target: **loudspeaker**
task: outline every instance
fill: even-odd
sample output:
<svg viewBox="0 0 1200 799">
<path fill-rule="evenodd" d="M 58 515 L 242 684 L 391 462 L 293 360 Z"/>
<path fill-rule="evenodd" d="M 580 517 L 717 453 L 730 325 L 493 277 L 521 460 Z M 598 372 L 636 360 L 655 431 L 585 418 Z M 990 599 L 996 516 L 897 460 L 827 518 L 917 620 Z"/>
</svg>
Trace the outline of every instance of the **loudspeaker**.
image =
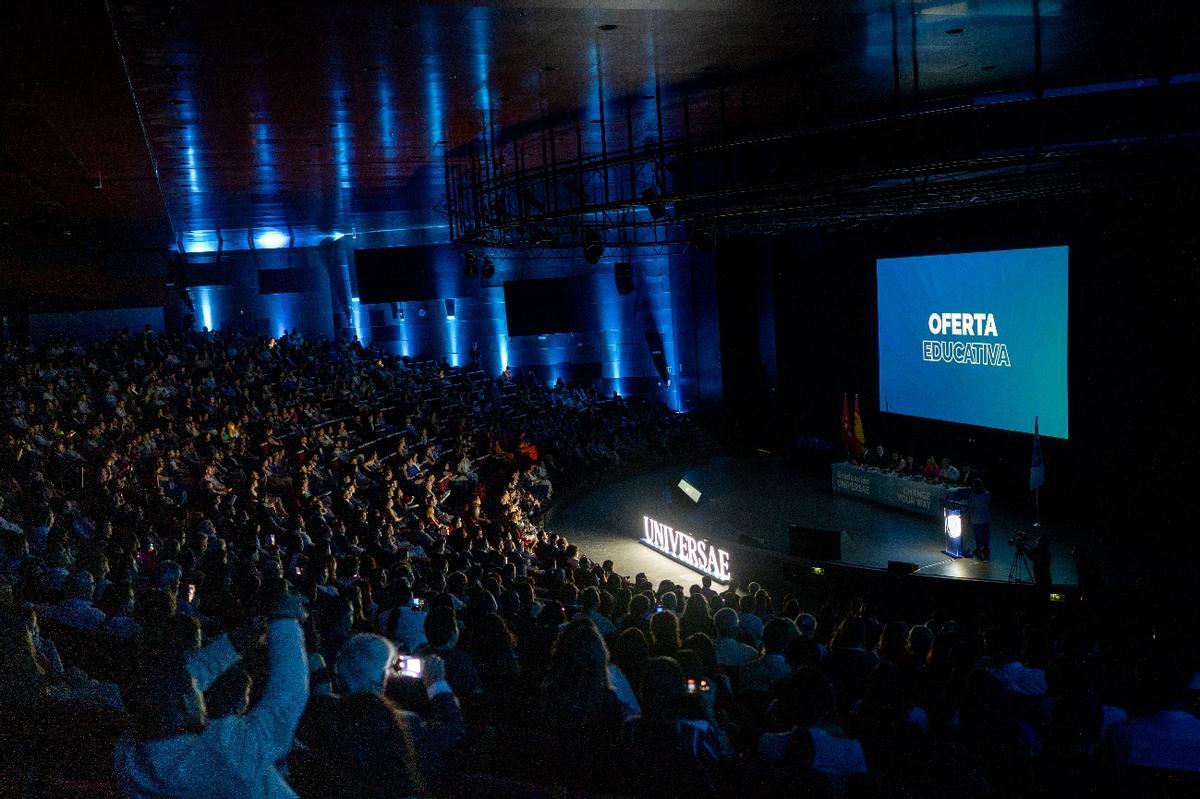
<svg viewBox="0 0 1200 799">
<path fill-rule="evenodd" d="M 789 528 L 789 555 L 816 560 L 841 560 L 841 531 L 816 528 L 809 528 L 791 524 Z"/>
<path fill-rule="evenodd" d="M 888 573 L 892 575 L 906 575 L 914 573 L 919 567 L 914 563 L 895 561 L 889 560 L 887 567 Z"/>
<path fill-rule="evenodd" d="M 614 278 L 616 289 L 619 295 L 627 295 L 633 292 L 634 288 L 632 266 L 631 262 L 622 261 L 614 263 Z"/>
</svg>

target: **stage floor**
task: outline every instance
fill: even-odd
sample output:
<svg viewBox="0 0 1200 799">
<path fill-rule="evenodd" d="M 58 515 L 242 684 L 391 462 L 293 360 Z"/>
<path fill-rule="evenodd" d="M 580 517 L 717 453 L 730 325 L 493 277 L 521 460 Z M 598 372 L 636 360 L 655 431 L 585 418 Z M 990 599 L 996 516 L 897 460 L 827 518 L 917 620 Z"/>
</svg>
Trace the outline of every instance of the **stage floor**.
<svg viewBox="0 0 1200 799">
<path fill-rule="evenodd" d="M 1053 582 L 1074 585 L 1076 576 L 1070 549 L 1082 534 L 1050 524 L 1037 531 L 1030 521 L 1001 507 L 993 507 L 992 560 L 953 559 L 940 552 L 944 544 L 938 519 L 914 515 L 832 492 L 828 474 L 822 479 L 773 457 L 720 457 L 698 467 L 674 466 L 610 483 L 565 503 L 554 512 L 549 529 L 563 534 L 593 560 L 612 559 L 621 574 L 644 572 L 654 581 L 669 579 L 686 586 L 699 581 L 697 573 L 639 544 L 645 514 L 669 523 L 697 537 L 734 542 L 743 534 L 763 541 L 769 550 L 788 552 L 788 525 L 842 530 L 842 564 L 885 569 L 889 560 L 916 563 L 920 575 L 1007 582 L 1015 550 L 1006 543 L 1016 530 L 1050 534 Z M 681 510 L 672 502 L 670 489 L 684 474 L 704 493 L 699 507 Z"/>
</svg>

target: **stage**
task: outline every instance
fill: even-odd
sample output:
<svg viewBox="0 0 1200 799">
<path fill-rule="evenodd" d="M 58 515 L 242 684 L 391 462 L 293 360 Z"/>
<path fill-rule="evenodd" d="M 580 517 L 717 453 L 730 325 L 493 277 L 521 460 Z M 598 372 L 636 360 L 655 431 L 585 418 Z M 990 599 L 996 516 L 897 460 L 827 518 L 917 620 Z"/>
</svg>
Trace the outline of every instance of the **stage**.
<svg viewBox="0 0 1200 799">
<path fill-rule="evenodd" d="M 581 552 L 596 561 L 612 559 L 621 574 L 644 572 L 655 582 L 666 578 L 686 586 L 699 581 L 699 574 L 639 543 L 644 514 L 713 543 L 738 543 L 741 535 L 760 540 L 766 549 L 782 554 L 788 553 L 788 525 L 843 530 L 841 564 L 885 570 L 890 560 L 914 564 L 918 575 L 1007 583 L 1015 551 L 1007 542 L 1018 529 L 1030 532 L 1032 541 L 1043 531 L 1050 535 L 1054 584 L 1074 585 L 1076 577 L 1070 548 L 1077 541 L 1087 541 L 1086 533 L 1049 524 L 1039 530 L 1032 527 L 1032 521 L 1002 507 L 993 506 L 991 560 L 953 559 L 942 553 L 941 522 L 832 492 L 828 472 L 823 476 L 794 467 L 773 456 L 755 457 L 719 457 L 700 467 L 674 466 L 612 482 L 567 501 L 553 513 L 549 527 L 579 545 Z M 700 504 L 692 508 L 682 507 L 671 498 L 670 490 L 684 474 L 703 493 Z"/>
</svg>

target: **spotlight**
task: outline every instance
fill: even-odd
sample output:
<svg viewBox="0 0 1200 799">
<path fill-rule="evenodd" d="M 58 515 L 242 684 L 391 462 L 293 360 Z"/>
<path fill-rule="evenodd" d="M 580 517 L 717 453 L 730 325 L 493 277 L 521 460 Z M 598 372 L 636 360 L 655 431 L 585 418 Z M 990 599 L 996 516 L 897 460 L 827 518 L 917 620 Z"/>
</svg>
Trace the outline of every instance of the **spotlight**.
<svg viewBox="0 0 1200 799">
<path fill-rule="evenodd" d="M 584 256 L 588 263 L 593 265 L 597 264 L 603 255 L 604 249 L 602 236 L 599 231 L 593 228 L 587 228 L 584 232 L 583 240 L 584 240 L 583 248 Z"/>
<path fill-rule="evenodd" d="M 495 274 L 495 269 L 494 264 L 491 258 L 485 256 L 482 263 L 481 274 L 484 279 L 491 279 Z"/>
<path fill-rule="evenodd" d="M 445 311 L 446 319 L 451 321 L 456 319 L 456 310 L 455 299 L 451 298 L 447 298 L 445 301 Z"/>
<path fill-rule="evenodd" d="M 467 250 L 464 255 L 464 263 L 465 261 L 464 272 L 465 276 L 469 279 L 473 279 L 477 277 L 479 272 L 476 253 L 472 250 Z"/>
</svg>

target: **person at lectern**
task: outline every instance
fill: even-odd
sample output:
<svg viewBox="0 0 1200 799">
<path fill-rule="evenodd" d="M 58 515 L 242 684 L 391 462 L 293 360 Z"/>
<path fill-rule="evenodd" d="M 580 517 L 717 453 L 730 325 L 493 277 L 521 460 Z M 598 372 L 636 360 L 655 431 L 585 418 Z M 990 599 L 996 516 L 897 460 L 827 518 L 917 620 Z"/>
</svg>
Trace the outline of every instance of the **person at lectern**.
<svg viewBox="0 0 1200 799">
<path fill-rule="evenodd" d="M 990 559 L 990 504 L 991 496 L 980 479 L 976 478 L 972 485 L 972 490 L 968 499 L 968 515 L 975 543 L 973 554 L 978 558 Z"/>
</svg>

